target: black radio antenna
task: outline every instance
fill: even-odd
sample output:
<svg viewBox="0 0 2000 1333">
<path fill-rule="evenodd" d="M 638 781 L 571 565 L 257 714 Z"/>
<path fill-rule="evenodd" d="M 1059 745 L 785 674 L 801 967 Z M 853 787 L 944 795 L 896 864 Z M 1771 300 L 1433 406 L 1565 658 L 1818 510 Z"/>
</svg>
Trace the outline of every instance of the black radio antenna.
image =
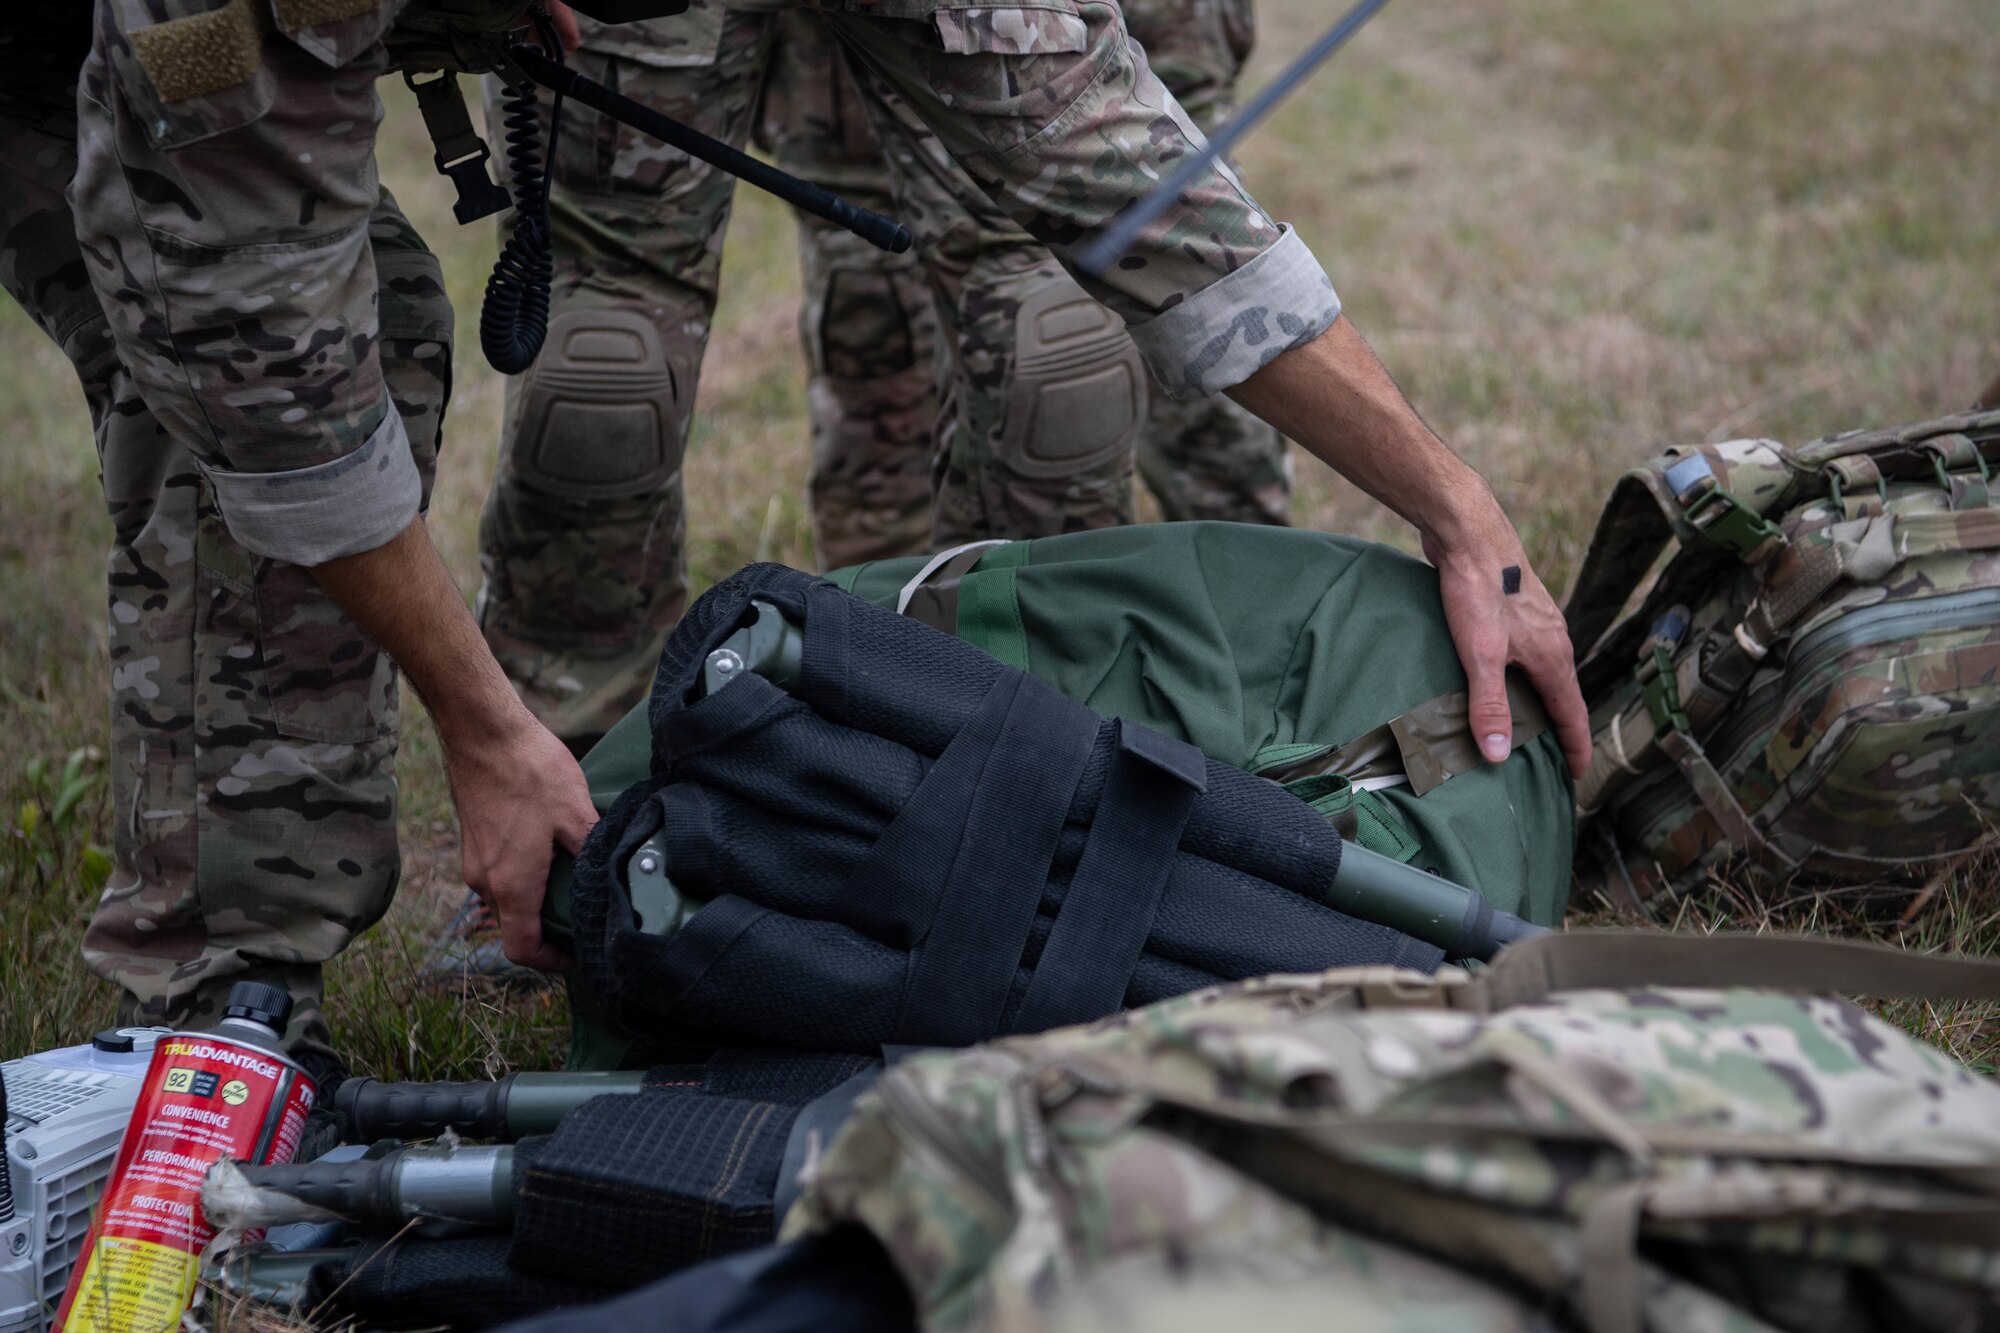
<svg viewBox="0 0 2000 1333">
<path fill-rule="evenodd" d="M 1077 262 L 1086 272 L 1101 273 L 1124 256 L 1141 230 L 1172 205 L 1213 162 L 1224 155 L 1386 4 L 1388 0 L 1362 0 L 1256 96 L 1243 110 L 1219 127 L 1205 148 L 1184 162 L 1169 178 L 1114 218 L 1109 229 L 1082 251 Z"/>
</svg>

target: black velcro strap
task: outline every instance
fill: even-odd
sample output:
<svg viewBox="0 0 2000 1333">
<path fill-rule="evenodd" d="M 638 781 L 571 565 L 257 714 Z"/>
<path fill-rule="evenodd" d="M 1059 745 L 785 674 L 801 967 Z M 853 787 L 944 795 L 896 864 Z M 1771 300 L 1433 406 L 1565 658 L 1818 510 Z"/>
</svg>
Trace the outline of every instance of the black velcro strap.
<svg viewBox="0 0 2000 1333">
<path fill-rule="evenodd" d="M 1150 933 L 1180 839 L 1197 797 L 1206 790 L 1206 759 L 1198 748 L 1123 719 L 1118 721 L 1118 749 L 1082 855 L 1013 1026 L 1014 1031 L 1031 1032 L 1092 1020 L 1121 1010 L 1131 976 Z"/>
<path fill-rule="evenodd" d="M 1000 677 L 850 881 L 850 892 L 927 900 L 929 907 L 905 988 L 893 1042 L 959 1046 L 994 1036 L 1039 905 L 1070 804 L 1101 723 L 1094 713 L 1031 677 L 1010 670 Z"/>
<path fill-rule="evenodd" d="M 1484 897 L 1476 893 L 1470 895 L 1457 939 L 1444 951 L 1446 960 L 1487 959 L 1493 951 L 1492 932 L 1494 909 Z"/>
</svg>

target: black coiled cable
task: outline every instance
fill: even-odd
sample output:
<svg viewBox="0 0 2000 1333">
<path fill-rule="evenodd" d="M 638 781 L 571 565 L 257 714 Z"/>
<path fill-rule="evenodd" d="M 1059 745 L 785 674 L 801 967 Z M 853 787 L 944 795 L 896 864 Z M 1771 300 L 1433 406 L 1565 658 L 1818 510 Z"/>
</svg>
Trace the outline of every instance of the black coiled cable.
<svg viewBox="0 0 2000 1333">
<path fill-rule="evenodd" d="M 551 294 L 553 241 L 549 202 L 549 175 L 545 165 L 536 85 L 517 71 L 506 71 L 507 91 L 503 104 L 506 152 L 515 206 L 514 226 L 496 261 L 487 284 L 480 319 L 480 343 L 488 363 L 503 374 L 520 374 L 533 363 L 547 335 Z M 562 47 L 552 30 L 545 23 L 539 26 L 540 44 L 553 60 L 561 60 Z M 563 97 L 556 93 L 550 117 L 550 142 L 558 138 Z"/>
</svg>

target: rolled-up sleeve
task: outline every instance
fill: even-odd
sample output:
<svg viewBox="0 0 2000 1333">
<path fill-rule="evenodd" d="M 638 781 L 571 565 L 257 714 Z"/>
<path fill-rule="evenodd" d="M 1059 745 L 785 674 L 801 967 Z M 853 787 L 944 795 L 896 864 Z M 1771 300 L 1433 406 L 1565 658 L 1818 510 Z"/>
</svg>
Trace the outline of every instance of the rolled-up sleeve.
<svg viewBox="0 0 2000 1333">
<path fill-rule="evenodd" d="M 1236 385 L 1277 356 L 1315 338 L 1336 320 L 1342 307 L 1329 276 L 1293 230 L 1285 226 L 1278 242 L 1235 271 L 1153 318 L 1130 326 L 1129 332 L 1159 384 L 1175 397 L 1210 396 Z"/>
<path fill-rule="evenodd" d="M 276 472 L 234 472 L 202 464 L 200 469 L 212 488 L 225 525 L 237 542 L 252 552 L 308 566 L 373 549 L 401 533 L 418 513 L 423 487 L 401 416 L 390 408 L 375 431 L 356 450 L 315 466 Z"/>
<path fill-rule="evenodd" d="M 251 22 L 256 7 L 203 0 L 110 0 L 98 7 L 96 39 L 79 88 L 79 166 L 71 195 L 90 276 L 133 384 L 169 436 L 198 462 L 232 536 L 253 552 L 305 566 L 374 548 L 406 528 L 416 510 L 422 487 L 403 422 L 393 406 L 380 362 L 381 311 L 368 225 L 382 195 L 374 160 L 375 131 L 383 110 L 373 85 L 387 58 L 365 30 L 347 48 L 309 49 Z"/>
</svg>

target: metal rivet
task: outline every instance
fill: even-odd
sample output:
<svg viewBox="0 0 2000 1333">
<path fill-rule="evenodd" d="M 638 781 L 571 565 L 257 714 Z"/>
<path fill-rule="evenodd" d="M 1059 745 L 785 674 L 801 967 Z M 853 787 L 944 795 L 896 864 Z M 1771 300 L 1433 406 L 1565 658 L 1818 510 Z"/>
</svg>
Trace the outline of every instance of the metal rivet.
<svg viewBox="0 0 2000 1333">
<path fill-rule="evenodd" d="M 650 875 L 657 873 L 659 869 L 659 862 L 657 857 L 648 855 L 640 859 L 638 863 L 638 869 L 641 874 Z"/>
</svg>

